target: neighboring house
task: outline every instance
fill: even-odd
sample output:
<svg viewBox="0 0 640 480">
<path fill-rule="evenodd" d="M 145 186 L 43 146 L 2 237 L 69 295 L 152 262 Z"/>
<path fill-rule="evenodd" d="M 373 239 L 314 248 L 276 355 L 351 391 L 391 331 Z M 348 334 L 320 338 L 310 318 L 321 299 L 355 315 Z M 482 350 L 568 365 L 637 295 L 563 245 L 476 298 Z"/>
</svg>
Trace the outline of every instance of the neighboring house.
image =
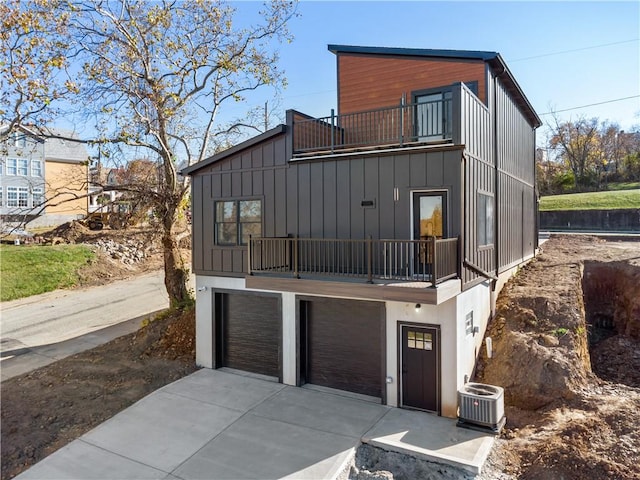
<svg viewBox="0 0 640 480">
<path fill-rule="evenodd" d="M 30 217 L 34 211 L 40 210 L 45 198 L 45 142 L 23 127 L 19 127 L 10 134 L 0 146 L 0 218 L 3 223 L 19 223 Z"/>
<path fill-rule="evenodd" d="M 74 132 L 48 129 L 43 133 L 39 133 L 35 128 L 19 126 L 0 148 L 1 167 L 0 180 L 2 207 L 0 214 L 4 223 L 21 223 L 28 222 L 29 226 L 53 226 L 86 216 L 88 201 L 88 153 L 83 143 L 74 140 Z M 64 138 L 49 138 L 49 134 Z"/>
<path fill-rule="evenodd" d="M 337 58 L 339 113 L 318 119 L 288 110 L 286 123 L 184 170 L 192 176 L 193 264 L 197 286 L 196 319 L 196 361 L 208 368 L 229 367 L 269 376 L 289 385 L 311 384 L 373 397 L 385 404 L 456 417 L 457 390 L 472 376 L 498 290 L 517 267 L 534 255 L 537 244 L 537 210 L 535 178 L 535 130 L 541 122 L 499 54 L 493 52 L 329 46 Z"/>
</svg>

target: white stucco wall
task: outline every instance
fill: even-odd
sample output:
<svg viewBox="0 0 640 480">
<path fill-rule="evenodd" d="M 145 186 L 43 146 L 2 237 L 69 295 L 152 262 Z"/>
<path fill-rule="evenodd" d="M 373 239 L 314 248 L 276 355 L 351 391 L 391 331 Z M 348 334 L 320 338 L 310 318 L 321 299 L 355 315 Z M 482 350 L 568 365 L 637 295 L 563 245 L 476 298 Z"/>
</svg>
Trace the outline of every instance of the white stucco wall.
<svg viewBox="0 0 640 480">
<path fill-rule="evenodd" d="M 392 380 L 386 384 L 387 405 L 399 406 L 398 352 L 398 324 L 401 322 L 440 326 L 441 354 L 440 360 L 441 402 L 441 415 L 453 418 L 457 417 L 457 390 L 463 385 L 466 375 L 471 376 L 491 311 L 491 290 L 489 282 L 485 282 L 437 306 L 422 304 L 420 310 L 416 312 L 415 303 L 385 301 L 386 315 L 386 376 Z M 196 364 L 212 369 L 213 363 L 213 289 L 247 291 L 244 278 L 196 276 Z M 282 310 L 282 366 L 283 384 L 296 385 L 296 293 L 281 292 Z M 480 328 L 478 334 L 465 334 L 465 317 L 469 311 L 474 311 L 474 324 Z M 344 296 L 340 298 L 362 299 Z"/>
<path fill-rule="evenodd" d="M 457 347 L 457 361 L 458 365 L 456 381 L 456 391 L 465 383 L 465 375 L 467 380 L 471 378 L 475 364 L 491 314 L 491 283 L 487 281 L 462 293 L 456 297 Z M 473 315 L 473 325 L 479 329 L 478 333 L 467 334 L 465 326 L 466 317 L 471 311 Z"/>
</svg>

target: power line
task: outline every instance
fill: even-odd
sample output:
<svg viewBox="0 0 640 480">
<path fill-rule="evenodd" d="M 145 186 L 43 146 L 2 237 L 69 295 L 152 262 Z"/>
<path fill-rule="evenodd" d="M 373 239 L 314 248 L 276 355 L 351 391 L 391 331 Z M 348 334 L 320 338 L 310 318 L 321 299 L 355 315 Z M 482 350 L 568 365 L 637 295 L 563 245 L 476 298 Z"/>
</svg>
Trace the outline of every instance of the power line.
<svg viewBox="0 0 640 480">
<path fill-rule="evenodd" d="M 637 42 L 639 38 L 627 40 L 616 42 L 608 43 L 568 50 L 543 54 L 511 60 L 508 61 L 508 63 L 512 63 L 516 62 L 523 61 L 551 56 L 588 50 L 598 48 L 628 43 Z"/>
<path fill-rule="evenodd" d="M 640 98 L 640 95 L 636 95 L 632 96 L 624 97 L 621 98 L 609 100 L 601 102 L 595 103 L 579 106 L 548 112 L 543 113 L 538 115 L 548 115 L 556 113 L 564 112 L 588 107 L 595 106 L 612 103 L 627 100 L 636 98 Z"/>
</svg>

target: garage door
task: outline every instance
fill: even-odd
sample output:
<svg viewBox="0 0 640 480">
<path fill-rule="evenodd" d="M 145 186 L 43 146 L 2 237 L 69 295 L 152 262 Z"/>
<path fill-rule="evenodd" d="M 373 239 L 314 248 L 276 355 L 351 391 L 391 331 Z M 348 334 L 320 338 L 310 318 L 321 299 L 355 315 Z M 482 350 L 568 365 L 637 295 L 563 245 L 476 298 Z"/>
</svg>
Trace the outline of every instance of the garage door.
<svg viewBox="0 0 640 480">
<path fill-rule="evenodd" d="M 381 398 L 383 394 L 383 386 L 384 316 L 384 303 L 331 299 L 308 299 L 301 303 L 301 382 L 334 388 Z"/>
<path fill-rule="evenodd" d="M 217 341 L 218 346 L 217 355 L 218 365 L 270 376 L 279 377 L 280 370 L 279 365 L 280 327 L 280 297 L 251 294 L 216 293 Z"/>
</svg>

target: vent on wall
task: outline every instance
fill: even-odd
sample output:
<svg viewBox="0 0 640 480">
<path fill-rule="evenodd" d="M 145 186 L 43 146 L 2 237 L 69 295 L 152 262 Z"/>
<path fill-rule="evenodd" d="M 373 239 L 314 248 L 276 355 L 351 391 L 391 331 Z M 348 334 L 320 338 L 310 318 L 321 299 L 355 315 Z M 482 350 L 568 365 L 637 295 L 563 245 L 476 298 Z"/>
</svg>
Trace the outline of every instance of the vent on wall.
<svg viewBox="0 0 640 480">
<path fill-rule="evenodd" d="M 477 383 L 466 383 L 458 392 L 458 426 L 496 433 L 499 433 L 506 421 L 504 413 L 504 392 L 503 388 L 496 386 Z"/>
</svg>

